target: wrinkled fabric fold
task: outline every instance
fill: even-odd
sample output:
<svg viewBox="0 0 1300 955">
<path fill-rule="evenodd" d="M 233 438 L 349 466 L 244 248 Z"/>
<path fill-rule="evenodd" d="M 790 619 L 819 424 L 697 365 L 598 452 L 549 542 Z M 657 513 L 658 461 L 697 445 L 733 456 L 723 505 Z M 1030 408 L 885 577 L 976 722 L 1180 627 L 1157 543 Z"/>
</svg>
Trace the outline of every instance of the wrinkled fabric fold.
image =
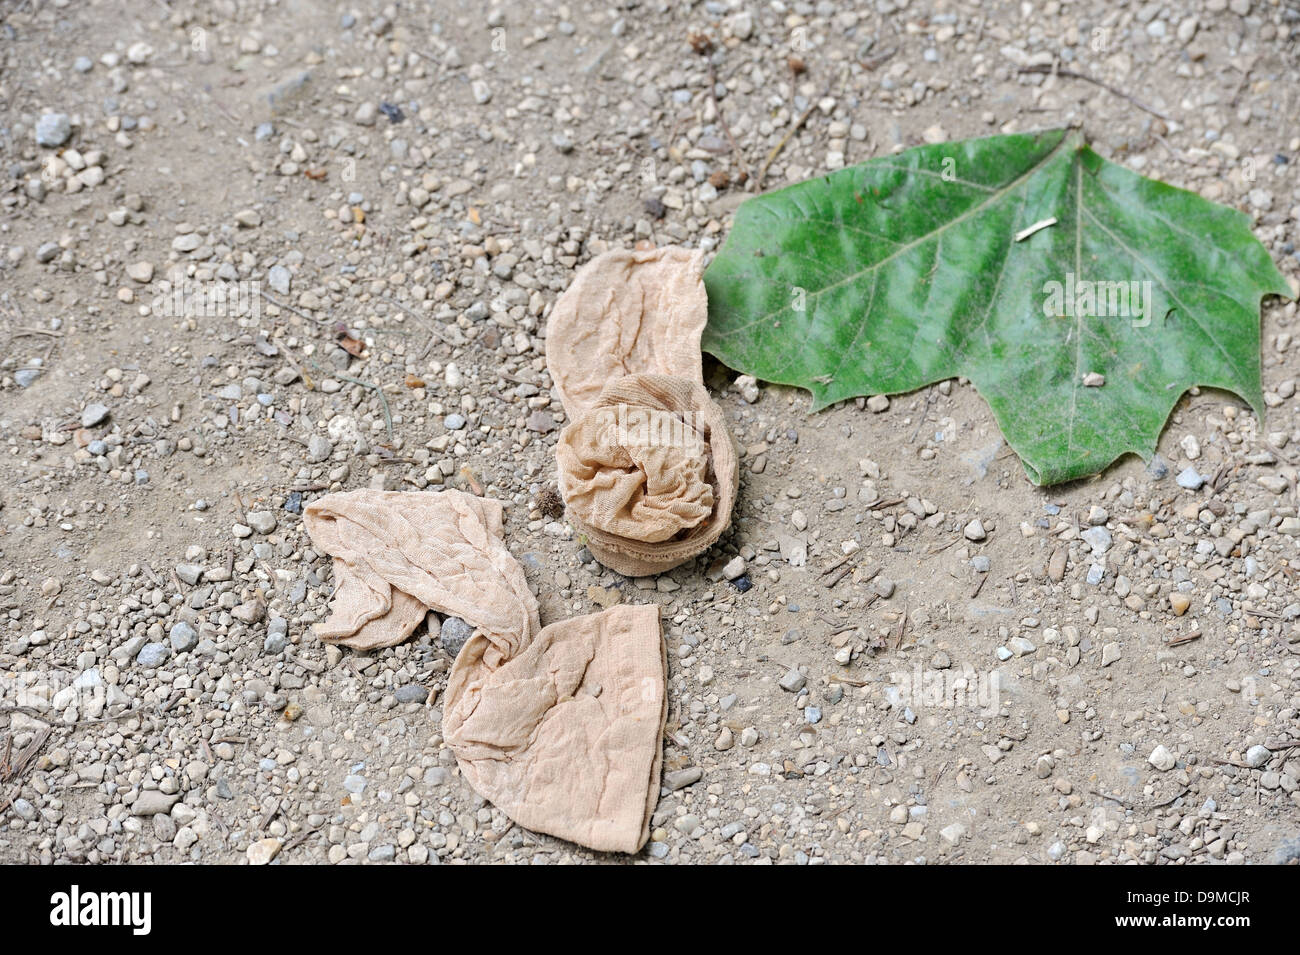
<svg viewBox="0 0 1300 955">
<path fill-rule="evenodd" d="M 672 568 L 709 548 L 727 528 L 737 489 L 736 453 L 722 415 L 701 384 L 670 375 L 630 375 L 609 383 L 591 408 L 562 432 L 556 451 L 560 488 L 571 524 L 585 537 L 588 548 L 599 561 L 628 576 L 646 576 Z"/>
<path fill-rule="evenodd" d="M 723 415 L 703 386 L 700 340 L 707 318 L 707 298 L 701 272 L 703 253 L 675 247 L 604 253 L 584 266 L 557 302 L 548 321 L 546 363 L 570 421 L 561 434 L 557 450 L 558 483 L 570 522 L 585 538 L 589 550 L 603 565 L 629 576 L 646 576 L 670 570 L 708 549 L 729 526 L 739 480 L 737 454 Z"/>
<path fill-rule="evenodd" d="M 504 545 L 502 504 L 459 491 L 391 492 L 361 490 L 327 495 L 306 507 L 303 520 L 315 545 L 333 557 L 336 588 L 329 617 L 316 627 L 321 639 L 365 650 L 394 645 L 408 637 L 428 608 L 459 617 L 476 628 L 452 665 L 443 702 L 443 734 L 469 784 L 520 825 L 603 851 L 637 852 L 648 838 L 650 816 L 657 799 L 666 706 L 666 661 L 657 605 L 622 606 L 540 627 L 538 606 L 521 567 Z"/>
</svg>

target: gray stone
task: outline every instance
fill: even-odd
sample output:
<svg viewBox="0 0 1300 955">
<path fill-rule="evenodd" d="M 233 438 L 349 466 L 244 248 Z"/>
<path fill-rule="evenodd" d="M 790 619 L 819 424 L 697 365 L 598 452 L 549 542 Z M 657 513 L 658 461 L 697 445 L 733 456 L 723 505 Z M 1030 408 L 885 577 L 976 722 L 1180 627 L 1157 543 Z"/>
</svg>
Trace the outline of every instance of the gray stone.
<svg viewBox="0 0 1300 955">
<path fill-rule="evenodd" d="M 81 421 L 82 427 L 87 428 L 95 427 L 105 421 L 109 417 L 110 412 L 109 408 L 101 403 L 93 403 L 86 406 L 81 415 Z"/>
<path fill-rule="evenodd" d="M 1107 667 L 1121 659 L 1122 655 L 1121 645 L 1117 642 L 1110 642 L 1103 645 L 1101 665 Z"/>
<path fill-rule="evenodd" d="M 272 290 L 282 295 L 288 295 L 291 285 L 291 274 L 286 267 L 279 265 L 274 265 L 268 272 L 268 282 L 271 286 Z"/>
<path fill-rule="evenodd" d="M 69 117 L 62 113 L 44 113 L 38 120 L 35 127 L 35 137 L 38 145 L 49 148 L 56 148 L 65 144 L 71 135 L 71 126 Z"/>
<path fill-rule="evenodd" d="M 1249 748 L 1245 755 L 1245 763 L 1252 768 L 1259 768 L 1268 762 L 1271 757 L 1271 752 L 1267 747 L 1257 744 Z"/>
<path fill-rule="evenodd" d="M 131 814 L 138 816 L 150 816 L 169 812 L 179 799 L 179 794 L 167 794 L 157 790 L 142 790 L 131 806 Z"/>
<path fill-rule="evenodd" d="M 806 678 L 800 671 L 792 668 L 785 673 L 779 682 L 779 686 L 785 691 L 793 693 L 797 692 L 805 686 L 806 682 Z"/>
<path fill-rule="evenodd" d="M 333 444 L 322 435 L 316 434 L 309 439 L 307 445 L 308 458 L 313 462 L 323 462 L 330 458 L 333 452 Z"/>
<path fill-rule="evenodd" d="M 527 428 L 532 431 L 543 434 L 547 434 L 554 430 L 555 426 L 553 416 L 548 412 L 539 409 L 532 412 L 527 421 Z"/>
<path fill-rule="evenodd" d="M 408 684 L 397 689 L 394 695 L 398 702 L 403 703 L 424 703 L 428 698 L 428 688 L 417 684 Z"/>
<path fill-rule="evenodd" d="M 439 635 L 439 640 L 444 650 L 454 657 L 458 655 L 461 649 L 473 633 L 475 629 L 459 617 L 448 617 L 443 620 Z"/>
<path fill-rule="evenodd" d="M 1197 472 L 1194 467 L 1189 466 L 1179 473 L 1175 481 L 1179 486 L 1189 490 L 1199 490 L 1205 482 L 1205 478 Z"/>
<path fill-rule="evenodd" d="M 185 583 L 192 586 L 197 585 L 202 576 L 203 570 L 201 566 L 193 564 L 179 564 L 175 566 L 175 571 L 178 577 Z"/>
<path fill-rule="evenodd" d="M 169 650 L 167 646 L 161 643 L 151 642 L 144 645 L 136 656 L 136 663 L 146 667 L 158 667 L 169 657 Z"/>
<path fill-rule="evenodd" d="M 249 526 L 258 533 L 264 535 L 272 533 L 276 528 L 277 524 L 275 516 L 270 511 L 255 511 L 247 513 L 247 521 Z"/>
<path fill-rule="evenodd" d="M 664 773 L 663 782 L 664 787 L 670 791 L 676 791 L 698 782 L 703 777 L 703 771 L 700 767 L 696 766 Z"/>
<path fill-rule="evenodd" d="M 197 632 L 188 622 L 178 621 L 171 629 L 169 636 L 172 649 L 176 654 L 190 651 L 197 645 L 198 639 Z"/>
<path fill-rule="evenodd" d="M 1012 637 L 1008 642 L 1009 648 L 1014 652 L 1016 656 L 1023 656 L 1035 652 L 1036 646 L 1029 640 L 1023 637 Z"/>
<path fill-rule="evenodd" d="M 1104 527 L 1097 526 L 1089 528 L 1081 533 L 1081 538 L 1091 546 L 1093 556 L 1101 557 L 1111 548 L 1113 541 L 1112 535 Z"/>
</svg>

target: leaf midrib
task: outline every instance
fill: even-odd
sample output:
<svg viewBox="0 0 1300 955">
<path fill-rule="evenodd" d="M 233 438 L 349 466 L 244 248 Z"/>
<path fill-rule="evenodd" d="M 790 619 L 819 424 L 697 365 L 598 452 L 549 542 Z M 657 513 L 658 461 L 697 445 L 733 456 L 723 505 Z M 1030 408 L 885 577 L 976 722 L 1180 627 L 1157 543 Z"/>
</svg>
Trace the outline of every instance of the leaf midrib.
<svg viewBox="0 0 1300 955">
<path fill-rule="evenodd" d="M 847 274 L 840 280 L 809 293 L 815 297 L 855 281 L 879 269 L 908 251 L 938 236 L 1004 198 L 1048 166 L 1067 145 L 1077 145 L 1079 138 L 1077 131 L 1069 130 L 1048 154 L 1011 182 L 966 211 L 893 251 L 887 256 L 862 269 Z M 788 306 L 782 306 L 723 333 L 729 335 L 748 329 L 788 310 Z"/>
</svg>

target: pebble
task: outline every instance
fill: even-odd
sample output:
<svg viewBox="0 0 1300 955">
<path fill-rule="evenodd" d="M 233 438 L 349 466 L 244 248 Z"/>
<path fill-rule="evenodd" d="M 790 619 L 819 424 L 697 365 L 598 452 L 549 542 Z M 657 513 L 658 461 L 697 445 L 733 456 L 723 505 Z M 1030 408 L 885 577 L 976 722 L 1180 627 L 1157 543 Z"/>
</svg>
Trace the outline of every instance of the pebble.
<svg viewBox="0 0 1300 955">
<path fill-rule="evenodd" d="M 979 542 L 985 540 L 987 535 L 984 525 L 980 519 L 973 519 L 964 526 L 963 533 L 965 538 L 973 542 Z"/>
<path fill-rule="evenodd" d="M 429 696 L 429 691 L 426 687 L 415 684 L 408 684 L 397 689 L 394 694 L 395 697 L 399 703 L 423 703 L 427 701 Z"/>
<path fill-rule="evenodd" d="M 726 563 L 722 570 L 722 574 L 725 579 L 729 581 L 733 581 L 740 577 L 745 573 L 746 567 L 746 562 L 742 557 L 736 556 Z"/>
<path fill-rule="evenodd" d="M 156 789 L 148 789 L 140 792 L 131 806 L 132 815 L 143 817 L 148 817 L 170 812 L 179 799 L 179 795 L 175 793 L 166 793 Z"/>
<path fill-rule="evenodd" d="M 1036 651 L 1036 645 L 1031 641 L 1023 637 L 1013 637 L 1008 642 L 1008 646 L 1016 656 L 1022 656 L 1027 655 Z"/>
<path fill-rule="evenodd" d="M 271 534 L 277 527 L 277 522 L 273 513 L 269 511 L 253 511 L 247 513 L 247 522 L 249 527 L 258 534 L 265 535 Z"/>
<path fill-rule="evenodd" d="M 154 642 L 145 644 L 139 651 L 136 657 L 136 662 L 145 667 L 157 667 L 167 660 L 169 653 L 168 647 L 161 643 Z"/>
<path fill-rule="evenodd" d="M 806 683 L 806 678 L 799 670 L 791 668 L 787 671 L 779 681 L 779 685 L 781 689 L 791 693 L 796 693 L 802 689 Z"/>
<path fill-rule="evenodd" d="M 173 625 L 170 631 L 169 636 L 172 651 L 177 654 L 188 652 L 198 644 L 198 635 L 194 628 L 188 623 L 183 620 Z"/>
<path fill-rule="evenodd" d="M 334 450 L 333 445 L 328 439 L 321 435 L 315 434 L 308 439 L 307 448 L 308 460 L 315 462 L 323 462 L 330 458 Z"/>
<path fill-rule="evenodd" d="M 1245 761 L 1248 766 L 1252 768 L 1258 768 L 1266 764 L 1270 759 L 1272 755 L 1271 751 L 1265 746 L 1256 744 L 1250 747 L 1246 752 L 1245 757 Z"/>
<path fill-rule="evenodd" d="M 461 618 L 449 616 L 442 621 L 439 640 L 443 648 L 454 659 L 474 632 L 474 628 Z"/>
<path fill-rule="evenodd" d="M 275 265 L 268 270 L 267 280 L 273 291 L 283 296 L 287 296 L 291 289 L 291 273 L 287 268 L 281 265 Z"/>
<path fill-rule="evenodd" d="M 1079 535 L 1090 546 L 1093 557 L 1101 557 L 1109 551 L 1113 542 L 1112 535 L 1103 527 L 1090 527 Z"/>
<path fill-rule="evenodd" d="M 676 791 L 692 785 L 700 781 L 703 776 L 703 771 L 701 767 L 696 766 L 663 773 L 663 787 L 670 791 Z"/>
<path fill-rule="evenodd" d="M 1197 472 L 1194 467 L 1189 466 L 1180 472 L 1176 478 L 1176 483 L 1181 487 L 1192 491 L 1199 490 L 1205 482 L 1205 478 Z"/>
<path fill-rule="evenodd" d="M 253 842 L 248 848 L 246 854 L 249 865 L 268 865 L 279 853 L 283 845 L 283 841 L 278 838 L 268 838 Z"/>
<path fill-rule="evenodd" d="M 63 146 L 71 136 L 71 125 L 69 115 L 62 113 L 43 113 L 37 121 L 35 128 L 35 138 L 38 145 L 49 148 L 57 148 Z"/>
<path fill-rule="evenodd" d="M 1173 769 L 1176 765 L 1176 757 L 1162 744 L 1155 747 L 1148 758 L 1148 762 L 1159 771 L 1166 772 Z"/>
<path fill-rule="evenodd" d="M 110 411 L 108 407 L 100 403 L 93 403 L 86 406 L 81 415 L 81 424 L 83 428 L 89 428 L 97 426 L 107 420 L 110 415 Z"/>
<path fill-rule="evenodd" d="M 197 585 L 202 576 L 203 572 L 202 565 L 183 563 L 175 565 L 175 571 L 178 577 L 185 583 L 191 586 Z"/>
</svg>

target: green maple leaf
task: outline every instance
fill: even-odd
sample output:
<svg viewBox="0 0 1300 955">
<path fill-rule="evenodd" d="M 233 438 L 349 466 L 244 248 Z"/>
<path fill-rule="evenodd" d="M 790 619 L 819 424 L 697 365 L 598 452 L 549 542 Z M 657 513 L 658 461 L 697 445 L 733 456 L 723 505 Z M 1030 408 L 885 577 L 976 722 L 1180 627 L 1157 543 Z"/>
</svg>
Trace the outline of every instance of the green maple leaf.
<svg viewBox="0 0 1300 955">
<path fill-rule="evenodd" d="M 1244 398 L 1262 419 L 1259 303 L 1264 294 L 1291 296 L 1288 284 L 1252 233 L 1247 215 L 1109 163 L 1091 150 L 1077 130 L 1051 130 L 919 147 L 750 199 L 741 206 L 729 238 L 705 274 L 711 312 L 702 347 L 729 366 L 764 380 L 811 390 L 814 410 L 853 396 L 907 392 L 946 378 L 966 376 L 988 402 L 1008 442 L 1036 484 L 1054 484 L 1098 472 L 1128 451 L 1149 459 L 1177 398 L 1196 384 L 1226 389 Z"/>
</svg>

